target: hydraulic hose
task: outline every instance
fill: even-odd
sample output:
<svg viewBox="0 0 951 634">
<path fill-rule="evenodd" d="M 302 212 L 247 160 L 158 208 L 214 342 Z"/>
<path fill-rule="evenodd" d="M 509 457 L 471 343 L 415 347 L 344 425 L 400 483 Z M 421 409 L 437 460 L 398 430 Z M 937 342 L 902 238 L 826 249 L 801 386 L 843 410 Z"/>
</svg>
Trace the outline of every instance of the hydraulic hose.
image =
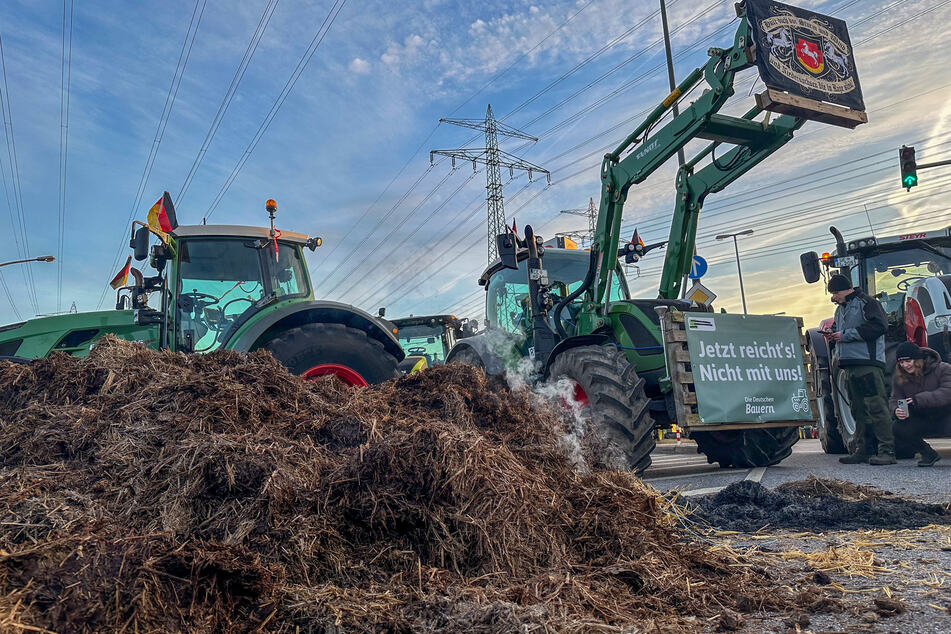
<svg viewBox="0 0 951 634">
<path fill-rule="evenodd" d="M 554 309 L 553 317 L 558 334 L 563 339 L 568 337 L 560 318 L 561 313 L 565 306 L 571 302 L 587 290 L 591 285 L 594 279 L 598 266 L 598 259 L 599 248 L 596 244 L 591 247 L 590 256 L 589 267 L 586 275 L 581 284 L 577 289 L 566 296 L 563 300 L 558 303 Z"/>
</svg>

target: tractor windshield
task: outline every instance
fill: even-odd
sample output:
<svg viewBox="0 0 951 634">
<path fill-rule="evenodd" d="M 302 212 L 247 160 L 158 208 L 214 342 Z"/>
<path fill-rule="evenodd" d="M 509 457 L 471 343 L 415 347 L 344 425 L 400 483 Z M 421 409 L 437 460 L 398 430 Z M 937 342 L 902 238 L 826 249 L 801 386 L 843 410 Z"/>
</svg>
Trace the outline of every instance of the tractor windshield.
<svg viewBox="0 0 951 634">
<path fill-rule="evenodd" d="M 223 238 L 219 239 L 192 239 L 179 242 L 179 258 L 177 300 L 177 348 L 184 351 L 205 352 L 216 349 L 225 343 L 229 335 L 249 316 L 258 310 L 263 304 L 262 300 L 272 297 L 298 296 L 306 293 L 306 284 L 298 251 L 293 245 L 280 243 L 276 263 L 272 245 L 256 240 Z"/>
<path fill-rule="evenodd" d="M 491 326 L 514 333 L 527 331 L 526 315 L 527 311 L 528 284 L 526 266 L 526 260 L 519 262 L 519 269 L 501 269 L 490 278 L 487 288 L 487 299 L 486 316 Z M 589 253 L 585 251 L 547 249 L 543 259 L 543 264 L 552 286 L 552 291 L 563 297 L 578 288 L 587 273 L 589 258 Z M 627 282 L 619 265 L 611 281 L 610 302 L 629 298 Z M 576 303 L 580 304 L 581 298 Z"/>
<path fill-rule="evenodd" d="M 398 327 L 398 338 L 399 342 L 408 356 L 425 356 L 428 367 L 445 362 L 446 352 L 454 342 L 448 340 L 448 336 L 442 325 L 413 325 Z"/>
<path fill-rule="evenodd" d="M 951 274 L 951 247 L 934 247 L 938 253 L 920 248 L 878 253 L 870 256 L 865 260 L 864 273 L 869 295 L 879 295 L 886 312 L 894 313 L 900 310 L 904 300 L 904 294 L 909 290 L 909 284 L 927 277 Z"/>
</svg>

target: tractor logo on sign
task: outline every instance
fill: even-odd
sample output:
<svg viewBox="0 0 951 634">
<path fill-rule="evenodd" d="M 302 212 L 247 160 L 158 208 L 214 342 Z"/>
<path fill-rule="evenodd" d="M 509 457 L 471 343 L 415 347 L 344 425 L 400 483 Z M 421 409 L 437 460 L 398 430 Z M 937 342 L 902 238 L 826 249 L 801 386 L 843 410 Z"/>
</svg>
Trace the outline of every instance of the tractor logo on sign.
<svg viewBox="0 0 951 634">
<path fill-rule="evenodd" d="M 809 72 L 815 75 L 821 74 L 824 69 L 824 63 L 821 42 L 815 39 L 796 34 L 796 58 L 803 67 Z"/>
<path fill-rule="evenodd" d="M 791 398 L 792 406 L 795 412 L 807 412 L 809 409 L 809 396 L 805 389 L 799 389 L 797 393 Z"/>
<path fill-rule="evenodd" d="M 832 102 L 862 111 L 864 107 L 846 25 L 842 20 L 771 0 L 746 0 L 747 14 L 753 29 L 756 47 L 756 62 L 765 85 L 809 98 Z"/>
</svg>

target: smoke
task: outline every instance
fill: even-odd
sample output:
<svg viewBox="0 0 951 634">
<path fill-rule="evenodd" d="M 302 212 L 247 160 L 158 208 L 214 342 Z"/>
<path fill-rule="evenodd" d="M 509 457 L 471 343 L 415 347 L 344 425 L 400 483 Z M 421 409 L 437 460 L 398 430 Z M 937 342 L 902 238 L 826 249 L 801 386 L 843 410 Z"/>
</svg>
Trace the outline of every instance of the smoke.
<svg viewBox="0 0 951 634">
<path fill-rule="evenodd" d="M 537 361 L 521 355 L 520 351 L 526 340 L 524 333 L 512 333 L 499 329 L 490 328 L 482 333 L 491 352 L 504 361 L 504 371 L 503 376 L 509 388 L 515 392 L 527 392 L 536 406 L 547 409 L 559 415 L 563 423 L 563 431 L 559 435 L 559 444 L 579 472 L 586 473 L 590 471 L 589 462 L 586 457 L 585 438 L 589 429 L 590 408 L 575 399 L 576 383 L 565 376 L 542 382 Z"/>
</svg>

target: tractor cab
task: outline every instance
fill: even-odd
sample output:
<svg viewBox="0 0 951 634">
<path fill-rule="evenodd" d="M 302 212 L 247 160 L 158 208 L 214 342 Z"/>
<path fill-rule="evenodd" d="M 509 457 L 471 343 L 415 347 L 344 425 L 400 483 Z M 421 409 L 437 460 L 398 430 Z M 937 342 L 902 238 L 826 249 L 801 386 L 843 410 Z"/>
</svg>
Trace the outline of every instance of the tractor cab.
<svg viewBox="0 0 951 634">
<path fill-rule="evenodd" d="M 221 347 L 245 323 L 258 313 L 289 302 L 314 299 L 302 251 L 310 239 L 305 235 L 284 230 L 274 239 L 267 228 L 236 226 L 197 225 L 177 227 L 172 234 L 175 255 L 170 265 L 170 300 L 165 310 L 169 326 L 169 345 L 175 349 L 192 352 L 207 352 Z"/>
<path fill-rule="evenodd" d="M 501 261 L 497 261 L 488 267 L 479 279 L 479 284 L 486 289 L 486 317 L 489 327 L 499 329 L 522 338 L 528 336 L 531 331 L 528 300 L 529 291 L 528 278 L 525 268 L 528 255 L 527 249 L 520 249 L 517 255 L 519 269 L 506 268 Z M 575 249 L 546 247 L 544 251 L 543 263 L 551 285 L 551 292 L 563 298 L 580 286 L 588 271 L 590 256 L 589 252 Z M 611 302 L 628 300 L 630 296 L 626 278 L 619 263 L 611 280 L 610 297 Z M 583 302 L 581 298 L 567 306 L 563 318 L 570 333 L 575 327 L 574 318 Z"/>
<path fill-rule="evenodd" d="M 400 369 L 407 374 L 436 365 L 444 364 L 448 353 L 458 340 L 470 335 L 472 331 L 472 322 L 460 319 L 453 315 L 434 315 L 430 316 L 413 316 L 391 320 L 397 331 L 397 338 L 407 356 L 400 364 Z"/>
<path fill-rule="evenodd" d="M 951 298 L 948 294 L 951 280 L 951 229 L 881 237 L 868 237 L 851 240 L 846 244 L 834 230 L 839 245 L 834 255 L 825 252 L 820 258 L 815 252 L 804 253 L 801 257 L 806 282 L 818 281 L 822 273 L 828 274 L 840 272 L 850 277 L 854 286 L 879 300 L 887 315 L 890 333 L 887 338 L 901 340 L 910 339 L 921 345 L 940 344 L 937 340 L 929 342 L 929 335 L 942 334 L 946 330 L 951 312 Z"/>
</svg>

